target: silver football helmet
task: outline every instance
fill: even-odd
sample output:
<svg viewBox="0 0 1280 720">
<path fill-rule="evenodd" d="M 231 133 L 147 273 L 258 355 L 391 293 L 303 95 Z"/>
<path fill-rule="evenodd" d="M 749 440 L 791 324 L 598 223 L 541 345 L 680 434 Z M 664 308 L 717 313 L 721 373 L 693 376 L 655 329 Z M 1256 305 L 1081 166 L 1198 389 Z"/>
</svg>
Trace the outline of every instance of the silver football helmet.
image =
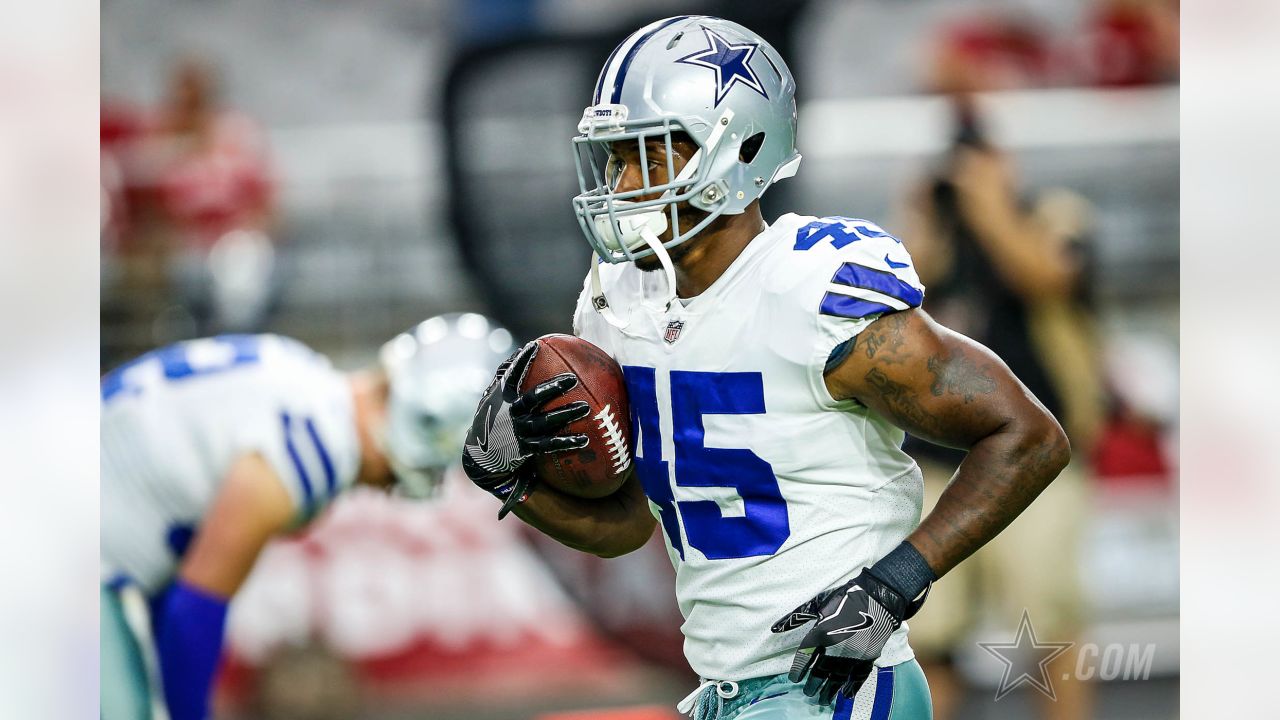
<svg viewBox="0 0 1280 720">
<path fill-rule="evenodd" d="M 801 160 L 795 146 L 797 120 L 793 77 L 779 54 L 759 35 L 736 23 L 708 16 L 679 16 L 655 22 L 631 34 L 609 55 L 596 83 L 591 105 L 585 110 L 574 141 L 580 190 L 572 202 L 583 231 L 596 254 L 607 263 L 627 262 L 657 253 L 668 273 L 669 282 L 675 279 L 665 250 L 687 241 L 721 214 L 740 214 L 778 180 L 794 175 Z M 637 143 L 644 184 L 641 189 L 614 193 L 616 171 L 609 168 L 618 143 Z M 655 139 L 666 144 L 667 183 L 651 184 L 648 176 L 645 143 Z M 672 161 L 672 132 L 684 131 L 700 148 L 677 176 Z M 708 215 L 685 233 L 680 232 L 677 204 L 686 202 Z M 672 238 L 662 244 L 657 237 L 671 227 Z"/>
<path fill-rule="evenodd" d="M 475 408 L 497 366 L 514 351 L 511 333 L 483 315 L 471 313 L 433 316 L 382 345 L 379 359 L 389 381 L 387 415 L 380 442 L 397 480 L 397 493 L 408 497 L 425 498 L 436 494 L 446 469 L 461 457 L 461 448 Z"/>
</svg>

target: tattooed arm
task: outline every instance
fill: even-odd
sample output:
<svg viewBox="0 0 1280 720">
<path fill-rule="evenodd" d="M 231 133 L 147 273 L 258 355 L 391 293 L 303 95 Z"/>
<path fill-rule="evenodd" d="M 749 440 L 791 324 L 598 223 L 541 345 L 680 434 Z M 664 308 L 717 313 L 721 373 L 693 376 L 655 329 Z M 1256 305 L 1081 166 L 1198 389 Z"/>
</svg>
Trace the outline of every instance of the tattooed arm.
<svg viewBox="0 0 1280 720">
<path fill-rule="evenodd" d="M 939 577 L 993 538 L 1016 518 L 1063 469 L 1071 456 L 1068 441 L 1058 423 L 997 356 L 977 342 L 936 324 L 924 311 L 916 309 L 882 316 L 856 337 L 853 349 L 839 366 L 826 373 L 825 384 L 835 399 L 856 399 L 911 434 L 942 445 L 969 451 L 934 509 L 907 539 Z"/>
</svg>

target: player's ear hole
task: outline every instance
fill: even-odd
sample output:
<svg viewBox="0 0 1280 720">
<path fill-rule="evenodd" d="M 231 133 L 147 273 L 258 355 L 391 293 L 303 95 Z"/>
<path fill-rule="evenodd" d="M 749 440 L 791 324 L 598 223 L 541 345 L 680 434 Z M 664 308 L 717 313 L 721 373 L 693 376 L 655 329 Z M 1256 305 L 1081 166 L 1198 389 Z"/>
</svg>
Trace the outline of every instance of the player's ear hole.
<svg viewBox="0 0 1280 720">
<path fill-rule="evenodd" d="M 760 149 L 765 138 L 765 133 L 760 132 L 746 139 L 742 144 L 740 149 L 739 158 L 741 162 L 748 164 L 753 161 Z"/>
</svg>

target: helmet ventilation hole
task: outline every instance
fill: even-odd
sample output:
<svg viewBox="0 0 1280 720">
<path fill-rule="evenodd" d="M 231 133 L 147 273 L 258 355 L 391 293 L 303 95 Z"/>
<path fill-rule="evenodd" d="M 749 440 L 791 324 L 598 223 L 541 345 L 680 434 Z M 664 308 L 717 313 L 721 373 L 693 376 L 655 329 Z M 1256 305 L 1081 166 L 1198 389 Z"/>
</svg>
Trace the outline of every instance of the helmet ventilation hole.
<svg viewBox="0 0 1280 720">
<path fill-rule="evenodd" d="M 754 160 L 761 147 L 765 137 L 765 133 L 761 132 L 755 134 L 743 141 L 740 149 L 739 158 L 741 162 L 749 164 Z"/>
</svg>

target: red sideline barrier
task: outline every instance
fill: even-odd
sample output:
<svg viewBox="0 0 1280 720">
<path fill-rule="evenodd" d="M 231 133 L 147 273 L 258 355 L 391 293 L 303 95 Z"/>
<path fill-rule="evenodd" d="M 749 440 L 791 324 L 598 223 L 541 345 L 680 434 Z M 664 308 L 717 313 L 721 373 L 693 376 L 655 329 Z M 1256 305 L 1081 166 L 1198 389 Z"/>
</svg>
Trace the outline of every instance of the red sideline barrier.
<svg viewBox="0 0 1280 720">
<path fill-rule="evenodd" d="M 505 695 L 530 700 L 588 685 L 598 691 L 628 683 L 619 670 L 635 664 L 627 652 L 601 636 L 529 547 L 513 519 L 498 523 L 493 499 L 452 477 L 439 501 L 412 504 L 374 492 L 354 492 L 343 498 L 307 532 L 268 547 L 232 608 L 228 631 L 229 658 L 222 688 L 235 700 L 250 691 L 254 672 L 282 645 L 320 645 L 351 664 L 362 685 L 382 696 L 464 702 L 469 696 L 500 703 Z"/>
</svg>

